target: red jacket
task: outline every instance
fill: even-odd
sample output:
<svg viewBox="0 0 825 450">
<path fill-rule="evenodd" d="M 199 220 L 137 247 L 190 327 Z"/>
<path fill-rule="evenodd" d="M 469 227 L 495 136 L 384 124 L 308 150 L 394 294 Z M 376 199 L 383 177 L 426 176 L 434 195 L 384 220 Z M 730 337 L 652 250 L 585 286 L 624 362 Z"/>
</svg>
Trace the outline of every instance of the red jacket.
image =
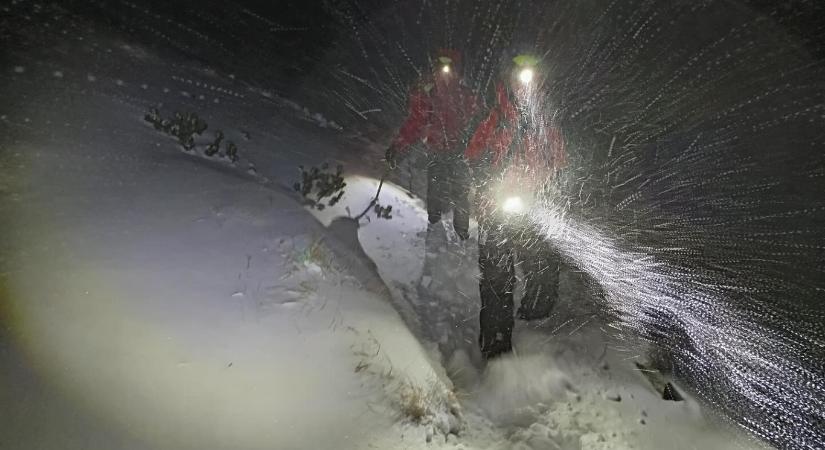
<svg viewBox="0 0 825 450">
<path fill-rule="evenodd" d="M 555 170 L 566 165 L 566 156 L 564 140 L 560 128 L 549 124 L 542 116 L 526 127 L 522 125 L 519 111 L 513 103 L 503 82 L 499 82 L 496 87 L 496 104 L 489 113 L 487 118 L 482 121 L 471 138 L 464 156 L 471 161 L 481 159 L 487 150 L 491 153 L 490 162 L 493 167 L 502 167 L 506 161 L 507 166 L 520 168 L 521 172 L 527 172 L 538 179 L 552 176 Z"/>
<path fill-rule="evenodd" d="M 479 101 L 472 91 L 457 80 L 448 83 L 431 81 L 423 84 L 411 92 L 409 98 L 409 113 L 393 143 L 394 147 L 403 150 L 421 139 L 432 151 L 460 151 L 473 119 L 479 110 Z"/>
</svg>

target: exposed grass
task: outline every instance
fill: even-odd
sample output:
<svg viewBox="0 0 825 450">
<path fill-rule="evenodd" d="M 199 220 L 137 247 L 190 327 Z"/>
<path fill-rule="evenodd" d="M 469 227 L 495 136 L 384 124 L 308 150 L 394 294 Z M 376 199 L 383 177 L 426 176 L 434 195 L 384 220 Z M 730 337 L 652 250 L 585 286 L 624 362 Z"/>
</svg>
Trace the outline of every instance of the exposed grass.
<svg viewBox="0 0 825 450">
<path fill-rule="evenodd" d="M 397 419 L 408 421 L 418 424 L 429 424 L 439 411 L 444 410 L 460 418 L 459 404 L 454 393 L 446 388 L 441 381 L 435 377 L 423 383 L 414 382 L 395 371 L 392 362 L 381 350 L 381 344 L 369 330 L 365 334 L 351 327 L 348 329 L 359 337 L 360 343 L 353 346 L 353 353 L 359 360 L 353 371 L 368 377 L 380 384 L 389 397 L 392 403 L 392 408 L 397 414 Z"/>
<path fill-rule="evenodd" d="M 400 411 L 403 417 L 416 423 L 422 423 L 424 420 L 432 415 L 431 406 L 436 403 L 436 395 L 437 390 L 434 388 L 426 389 L 421 386 L 406 382 L 400 385 L 398 389 Z"/>
<path fill-rule="evenodd" d="M 295 273 L 313 265 L 318 267 L 325 273 L 329 273 L 333 271 L 334 267 L 334 259 L 333 255 L 324 242 L 324 238 L 320 236 L 316 236 L 304 245 L 299 244 L 293 237 L 292 248 L 286 252 L 285 256 L 291 267 L 288 269 L 286 276 L 294 275 Z"/>
</svg>

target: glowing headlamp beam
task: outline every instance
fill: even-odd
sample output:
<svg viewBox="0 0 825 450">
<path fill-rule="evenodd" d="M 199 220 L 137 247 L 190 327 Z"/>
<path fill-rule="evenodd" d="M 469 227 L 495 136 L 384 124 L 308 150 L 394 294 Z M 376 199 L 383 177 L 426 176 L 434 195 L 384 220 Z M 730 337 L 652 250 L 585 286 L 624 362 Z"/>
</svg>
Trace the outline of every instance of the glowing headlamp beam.
<svg viewBox="0 0 825 450">
<path fill-rule="evenodd" d="M 443 64 L 441 71 L 446 74 L 450 73 L 451 71 L 451 69 L 449 65 L 445 64 L 444 66 Z"/>
<path fill-rule="evenodd" d="M 509 197 L 502 203 L 502 209 L 505 213 L 512 214 L 518 214 L 524 211 L 524 204 L 521 198 L 517 196 Z"/>
<path fill-rule="evenodd" d="M 534 74 L 533 70 L 530 68 L 524 68 L 519 72 L 518 77 L 519 81 L 523 84 L 526 85 L 530 83 L 532 81 Z"/>
</svg>

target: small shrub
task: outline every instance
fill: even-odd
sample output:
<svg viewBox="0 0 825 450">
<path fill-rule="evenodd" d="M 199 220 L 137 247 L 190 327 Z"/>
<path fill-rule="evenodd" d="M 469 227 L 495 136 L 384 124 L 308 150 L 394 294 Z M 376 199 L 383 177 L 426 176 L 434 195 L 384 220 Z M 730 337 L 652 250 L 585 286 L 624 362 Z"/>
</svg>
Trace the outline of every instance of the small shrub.
<svg viewBox="0 0 825 450">
<path fill-rule="evenodd" d="M 171 119 L 164 119 L 157 108 L 151 108 L 149 112 L 144 116 L 144 120 L 150 123 L 156 129 L 177 138 L 179 143 L 185 150 L 190 151 L 194 148 L 194 135 L 201 135 L 208 128 L 208 124 L 204 121 L 196 114 L 191 112 L 182 114 L 176 111 Z"/>
<path fill-rule="evenodd" d="M 220 130 L 215 130 L 215 137 L 213 142 L 209 144 L 204 152 L 205 155 L 210 157 L 216 155 L 220 150 L 221 144 L 224 138 L 223 132 Z"/>
<path fill-rule="evenodd" d="M 392 205 L 383 206 L 376 202 L 374 206 L 374 211 L 377 217 L 388 220 L 392 218 Z"/>
<path fill-rule="evenodd" d="M 183 113 L 175 112 L 170 119 L 164 119 L 157 108 L 151 108 L 149 112 L 144 115 L 144 120 L 149 123 L 157 130 L 176 138 L 183 149 L 191 152 L 195 147 L 195 136 L 201 136 L 207 129 L 209 125 L 194 112 Z M 222 130 L 216 130 L 214 141 L 208 145 L 204 151 L 204 155 L 210 157 L 219 155 L 224 136 Z M 239 161 L 238 146 L 229 140 L 226 145 L 226 157 L 233 163 Z"/>
<path fill-rule="evenodd" d="M 339 202 L 343 195 L 346 184 L 342 175 L 343 171 L 343 165 L 337 165 L 335 172 L 330 171 L 329 164 L 325 162 L 320 167 L 313 167 L 307 170 L 302 166 L 298 166 L 301 173 L 301 179 L 293 184 L 294 190 L 300 194 L 304 199 L 306 204 L 319 210 L 323 210 L 326 206 L 333 206 Z"/>
<path fill-rule="evenodd" d="M 238 153 L 238 149 L 236 145 L 232 141 L 228 141 L 227 143 L 226 150 L 226 155 L 233 164 L 239 160 Z"/>
</svg>

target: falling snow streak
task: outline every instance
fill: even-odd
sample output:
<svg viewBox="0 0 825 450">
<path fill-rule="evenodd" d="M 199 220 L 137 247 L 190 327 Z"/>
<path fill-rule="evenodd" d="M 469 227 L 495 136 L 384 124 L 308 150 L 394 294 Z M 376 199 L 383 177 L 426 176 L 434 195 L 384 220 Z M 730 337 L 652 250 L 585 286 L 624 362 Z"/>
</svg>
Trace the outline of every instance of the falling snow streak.
<svg viewBox="0 0 825 450">
<path fill-rule="evenodd" d="M 768 305 L 751 304 L 755 299 L 746 294 L 752 290 L 749 277 L 741 279 L 738 285 L 715 284 L 695 274 L 694 269 L 662 262 L 644 252 L 627 250 L 619 241 L 594 228 L 563 217 L 556 210 L 542 209 L 535 212 L 533 219 L 542 229 L 545 235 L 566 258 L 591 276 L 603 293 L 604 308 L 615 318 L 614 325 L 628 336 L 634 336 L 664 349 L 672 356 L 675 375 L 690 383 L 705 400 L 727 413 L 750 431 L 772 443 L 801 448 L 822 448 L 825 413 L 825 376 L 823 370 L 823 341 L 821 317 L 813 317 L 802 311 L 795 315 L 775 310 Z"/>
</svg>

